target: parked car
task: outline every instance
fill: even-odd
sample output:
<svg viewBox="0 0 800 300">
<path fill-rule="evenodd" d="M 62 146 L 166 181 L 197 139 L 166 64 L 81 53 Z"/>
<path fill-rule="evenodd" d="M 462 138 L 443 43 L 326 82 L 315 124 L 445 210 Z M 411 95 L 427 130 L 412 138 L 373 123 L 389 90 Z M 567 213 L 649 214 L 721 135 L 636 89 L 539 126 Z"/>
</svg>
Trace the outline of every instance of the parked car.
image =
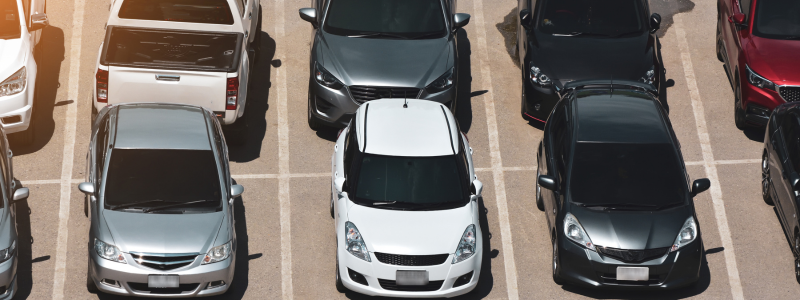
<svg viewBox="0 0 800 300">
<path fill-rule="evenodd" d="M 800 194 L 800 148 L 800 103 L 786 103 L 775 108 L 769 119 L 764 140 L 764 150 L 762 156 L 762 197 L 767 204 L 774 205 L 787 238 L 790 242 L 795 259 L 794 263 L 796 279 L 800 284 L 800 224 L 796 218 L 800 213 L 796 195 Z"/>
<path fill-rule="evenodd" d="M 655 33 L 660 27 L 661 16 L 657 14 L 650 15 L 648 0 L 621 0 L 601 1 L 579 0 L 518 0 L 519 13 L 517 49 L 522 69 L 521 113 L 524 119 L 545 122 L 553 107 L 561 97 L 560 92 L 568 82 L 579 80 L 606 79 L 639 81 L 654 85 L 658 91 L 664 70 L 658 54 L 659 42 Z"/>
<path fill-rule="evenodd" d="M 234 199 L 242 194 L 243 187 L 232 183 L 228 162 L 227 149 L 217 117 L 212 111 L 196 106 L 148 103 L 106 106 L 100 111 L 94 124 L 87 156 L 86 182 L 80 184 L 79 189 L 86 195 L 90 226 L 88 252 L 87 287 L 89 291 L 131 296 L 172 297 L 205 296 L 223 294 L 230 288 L 234 274 L 237 248 L 233 209 Z"/>
<path fill-rule="evenodd" d="M 145 98 L 149 102 L 178 103 L 202 106 L 214 112 L 224 125 L 229 141 L 236 144 L 244 143 L 247 133 L 245 107 L 255 59 L 260 41 L 260 6 L 256 0 L 200 0 L 188 2 L 184 0 L 120 0 L 113 2 L 107 25 L 105 38 L 99 50 L 94 95 L 94 113 L 109 104 L 137 102 Z"/>
<path fill-rule="evenodd" d="M 17 224 L 17 203 L 28 200 L 29 194 L 29 189 L 22 186 L 20 182 L 15 179 L 13 170 L 12 159 L 12 154 L 6 136 L 4 126 L 0 126 L 0 152 L 6 155 L 0 155 L 0 190 L 2 193 L 2 200 L 0 200 L 0 300 L 8 300 L 13 299 L 18 290 L 17 272 L 18 264 L 18 250 L 19 242 Z"/>
<path fill-rule="evenodd" d="M 460 133 L 455 118 L 445 105 L 427 100 L 384 99 L 367 102 L 358 109 L 348 127 L 343 130 L 337 140 L 332 158 L 331 213 L 335 220 L 337 242 L 336 261 L 336 286 L 341 292 L 346 288 L 366 295 L 400 297 L 451 297 L 464 294 L 474 289 L 478 282 L 481 269 L 483 237 L 479 221 L 482 184 L 475 176 L 472 159 L 472 151 L 465 136 Z"/>
<path fill-rule="evenodd" d="M 800 59 L 797 55 L 797 51 L 800 46 L 800 20 L 796 18 L 800 11 L 800 2 L 791 0 L 772 0 L 768 1 L 748 0 L 731 1 L 727 0 L 719 0 L 717 6 L 717 58 L 724 63 L 726 72 L 734 90 L 734 116 L 735 124 L 740 130 L 748 127 L 766 125 L 772 110 L 780 104 L 800 100 L 800 74 L 796 71 L 800 65 Z"/>
<path fill-rule="evenodd" d="M 35 123 L 31 121 L 33 117 L 37 72 L 37 65 L 36 58 L 41 58 L 41 29 L 49 25 L 45 10 L 45 0 L 0 0 L 0 11 L 2 15 L 0 19 L 0 121 L 7 134 L 17 133 L 17 140 L 24 144 L 29 144 L 33 141 L 35 133 Z"/>
<path fill-rule="evenodd" d="M 563 98 L 557 103 L 546 124 L 543 139 L 539 146 L 536 194 L 537 206 L 545 213 L 552 244 L 552 277 L 555 282 L 593 287 L 644 288 L 660 290 L 690 285 L 697 281 L 704 254 L 700 228 L 692 198 L 710 187 L 709 179 L 697 179 L 690 185 L 678 142 L 665 111 L 653 94 L 654 86 L 632 81 L 622 82 L 614 79 L 612 87 L 611 81 L 581 81 L 565 84 Z"/>
<path fill-rule="evenodd" d="M 385 98 L 412 98 L 426 99 L 446 104 L 455 112 L 458 75 L 458 60 L 456 31 L 469 23 L 469 14 L 456 13 L 455 0 L 421 0 L 412 2 L 401 0 L 333 0 L 327 1 L 317 0 L 312 2 L 312 8 L 300 8 L 300 17 L 313 25 L 313 38 L 309 66 L 308 119 L 309 127 L 315 130 L 328 126 L 341 128 L 346 126 L 359 106 L 368 101 Z"/>
</svg>

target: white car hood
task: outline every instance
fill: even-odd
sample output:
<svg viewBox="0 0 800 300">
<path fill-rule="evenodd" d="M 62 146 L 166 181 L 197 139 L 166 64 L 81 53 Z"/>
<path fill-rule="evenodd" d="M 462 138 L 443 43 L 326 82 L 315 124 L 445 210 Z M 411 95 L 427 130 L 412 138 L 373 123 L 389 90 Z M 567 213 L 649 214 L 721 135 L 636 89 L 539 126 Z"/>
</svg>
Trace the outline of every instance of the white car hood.
<svg viewBox="0 0 800 300">
<path fill-rule="evenodd" d="M 12 75 L 22 67 L 25 65 L 26 55 L 29 51 L 24 51 L 27 47 L 27 43 L 23 43 L 23 39 L 12 39 L 6 40 L 0 39 L 0 82 Z"/>
<path fill-rule="evenodd" d="M 348 211 L 348 220 L 356 225 L 364 240 L 369 251 L 393 254 L 410 255 L 430 255 L 450 253 L 454 253 L 460 239 L 468 225 L 473 224 L 473 206 L 477 204 L 473 201 L 463 207 L 447 210 L 425 211 L 406 211 L 374 208 L 352 204 Z"/>
</svg>

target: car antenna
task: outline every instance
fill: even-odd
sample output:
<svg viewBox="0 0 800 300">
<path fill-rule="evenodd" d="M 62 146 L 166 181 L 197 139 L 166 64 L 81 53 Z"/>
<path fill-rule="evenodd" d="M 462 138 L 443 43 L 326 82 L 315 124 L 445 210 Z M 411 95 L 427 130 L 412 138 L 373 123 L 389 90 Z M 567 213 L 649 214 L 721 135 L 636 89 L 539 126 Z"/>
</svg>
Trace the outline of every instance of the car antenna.
<svg viewBox="0 0 800 300">
<path fill-rule="evenodd" d="M 408 98 L 404 97 L 404 102 L 405 100 L 403 107 L 404 108 L 408 108 L 407 99 Z"/>
</svg>

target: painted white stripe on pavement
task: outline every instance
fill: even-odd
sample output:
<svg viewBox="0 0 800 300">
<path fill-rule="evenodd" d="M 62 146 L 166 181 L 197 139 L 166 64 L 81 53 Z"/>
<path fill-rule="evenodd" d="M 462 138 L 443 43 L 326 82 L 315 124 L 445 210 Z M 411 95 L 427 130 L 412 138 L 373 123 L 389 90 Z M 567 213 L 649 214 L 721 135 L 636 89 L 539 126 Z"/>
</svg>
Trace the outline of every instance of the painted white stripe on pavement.
<svg viewBox="0 0 800 300">
<path fill-rule="evenodd" d="M 290 186 L 289 141 L 289 127 L 288 120 L 286 67 L 275 67 L 277 88 L 277 102 L 279 158 L 279 194 L 281 250 L 281 279 L 282 299 L 287 300 L 293 299 L 292 270 L 291 221 Z M 276 51 L 275 58 L 285 61 L 283 45 L 285 34 L 284 28 L 285 20 L 285 7 L 284 0 L 275 0 L 273 9 L 275 14 Z"/>
<path fill-rule="evenodd" d="M 711 182 L 710 190 L 718 228 L 723 247 L 730 287 L 733 299 L 744 299 L 733 244 L 725 210 L 719 178 L 712 150 L 702 101 L 699 93 L 688 44 L 682 22 L 683 14 L 678 14 L 673 17 L 674 22 L 673 26 L 676 34 L 685 76 L 690 95 L 699 141 L 700 141 L 706 175 Z"/>
<path fill-rule="evenodd" d="M 740 164 L 744 164 L 759 163 L 762 161 L 759 159 L 745 159 L 741 160 L 718 160 L 711 162 L 718 165 Z M 692 161 L 688 162 L 685 162 L 685 165 L 690 166 L 704 165 L 706 161 Z"/>
</svg>

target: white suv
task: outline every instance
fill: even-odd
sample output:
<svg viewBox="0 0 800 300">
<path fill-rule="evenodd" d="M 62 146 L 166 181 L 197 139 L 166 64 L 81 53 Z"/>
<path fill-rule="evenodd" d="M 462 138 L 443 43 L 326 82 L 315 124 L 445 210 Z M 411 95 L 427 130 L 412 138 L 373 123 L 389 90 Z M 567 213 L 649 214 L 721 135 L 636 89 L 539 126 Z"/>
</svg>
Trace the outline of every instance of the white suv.
<svg viewBox="0 0 800 300">
<path fill-rule="evenodd" d="M 337 243 L 337 261 L 336 284 L 340 292 L 345 288 L 368 295 L 403 297 L 452 297 L 470 292 L 477 285 L 482 261 L 482 234 L 479 221 L 479 201 L 483 184 L 474 175 L 471 151 L 467 139 L 460 133 L 456 120 L 449 110 L 440 103 L 423 100 L 386 99 L 369 101 L 358 109 L 349 126 L 339 134 L 332 160 L 332 182 L 331 213 L 335 220 Z"/>
</svg>

